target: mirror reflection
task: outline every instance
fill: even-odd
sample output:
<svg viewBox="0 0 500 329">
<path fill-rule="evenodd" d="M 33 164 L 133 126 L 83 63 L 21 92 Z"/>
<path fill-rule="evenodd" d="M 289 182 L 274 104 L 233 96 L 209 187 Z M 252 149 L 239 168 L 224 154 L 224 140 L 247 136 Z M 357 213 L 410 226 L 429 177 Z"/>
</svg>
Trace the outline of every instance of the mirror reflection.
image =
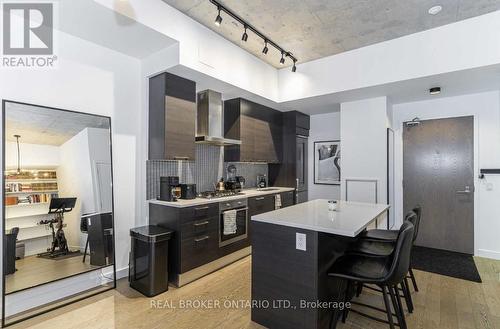
<svg viewBox="0 0 500 329">
<path fill-rule="evenodd" d="M 11 293 L 77 274 L 97 269 L 114 263 L 111 144 L 110 139 L 110 118 L 11 102 L 6 102 L 4 140 L 5 145 L 4 169 L 4 226 L 5 238 L 4 260 L 5 294 Z"/>
</svg>

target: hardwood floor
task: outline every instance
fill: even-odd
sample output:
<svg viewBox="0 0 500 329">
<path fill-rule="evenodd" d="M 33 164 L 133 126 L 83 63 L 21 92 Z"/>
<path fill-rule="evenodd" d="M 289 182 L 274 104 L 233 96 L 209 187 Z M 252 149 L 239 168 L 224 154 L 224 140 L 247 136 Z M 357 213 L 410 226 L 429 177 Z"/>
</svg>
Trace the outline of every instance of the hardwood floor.
<svg viewBox="0 0 500 329">
<path fill-rule="evenodd" d="M 37 285 L 62 278 L 79 273 L 98 267 L 90 265 L 90 257 L 86 257 L 86 263 L 81 262 L 83 255 L 79 255 L 74 257 L 58 260 L 40 258 L 36 256 L 29 256 L 19 260 L 16 260 L 16 272 L 7 276 L 6 277 L 6 292 L 8 293 Z"/>
<path fill-rule="evenodd" d="M 154 298 L 149 299 L 129 288 L 127 279 L 120 280 L 117 289 L 102 294 L 13 326 L 12 328 L 121 328 L 248 328 L 264 328 L 250 321 L 250 309 L 245 307 L 237 308 L 223 308 L 224 301 L 248 300 L 250 296 L 250 283 L 251 257 L 247 257 L 223 269 L 178 289 L 172 288 L 167 292 Z M 415 309 L 414 313 L 406 316 L 409 328 L 429 329 L 434 328 L 455 328 L 464 329 L 481 328 L 500 329 L 500 262 L 482 258 L 474 258 L 484 283 L 475 283 L 415 270 L 420 292 L 413 294 Z M 337 328 L 389 328 L 385 325 L 350 313 L 346 324 L 340 324 Z M 219 300 L 222 308 L 208 309 L 181 309 L 179 303 L 183 300 Z M 362 297 L 365 301 L 382 305 L 382 298 L 364 289 Z M 153 302 L 160 300 L 165 308 L 155 308 L 151 306 Z M 165 301 L 171 302 L 177 309 L 166 307 Z"/>
</svg>

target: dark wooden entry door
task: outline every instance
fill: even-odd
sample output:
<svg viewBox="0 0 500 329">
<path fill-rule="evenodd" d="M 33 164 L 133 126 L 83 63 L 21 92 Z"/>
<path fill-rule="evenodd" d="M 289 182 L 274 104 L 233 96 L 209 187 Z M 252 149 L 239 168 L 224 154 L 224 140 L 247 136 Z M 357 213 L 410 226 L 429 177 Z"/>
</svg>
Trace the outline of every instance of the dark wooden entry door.
<svg viewBox="0 0 500 329">
<path fill-rule="evenodd" d="M 412 209 L 415 205 L 420 204 L 423 209 L 422 219 L 416 244 L 422 246 L 459 252 L 470 254 L 474 254 L 474 178 L 473 163 L 474 156 L 473 117 L 452 118 L 421 121 L 418 125 L 410 126 L 403 124 L 403 193 L 404 213 Z"/>
</svg>

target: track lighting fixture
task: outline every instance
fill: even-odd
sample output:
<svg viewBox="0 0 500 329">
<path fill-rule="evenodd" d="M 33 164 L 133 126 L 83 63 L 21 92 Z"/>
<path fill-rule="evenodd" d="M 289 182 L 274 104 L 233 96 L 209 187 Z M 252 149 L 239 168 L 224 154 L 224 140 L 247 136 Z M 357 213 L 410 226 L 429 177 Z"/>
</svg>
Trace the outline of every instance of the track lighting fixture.
<svg viewBox="0 0 500 329">
<path fill-rule="evenodd" d="M 245 25 L 244 30 L 244 32 L 242 36 L 242 39 L 241 40 L 245 42 L 248 40 L 247 28 Z"/>
<path fill-rule="evenodd" d="M 268 53 L 267 40 L 265 40 L 265 45 L 262 51 L 263 54 L 267 54 Z"/>
<path fill-rule="evenodd" d="M 280 61 L 281 66 L 285 64 L 285 56 L 290 58 L 293 62 L 292 72 L 296 72 L 296 66 L 297 58 L 290 52 L 281 47 L 275 42 L 270 39 L 265 35 L 249 24 L 239 16 L 223 5 L 217 0 L 210 0 L 211 3 L 217 7 L 218 14 L 215 20 L 215 25 L 220 26 L 222 19 L 221 12 L 225 13 L 244 27 L 244 32 L 241 39 L 245 43 L 248 39 L 247 29 L 251 31 L 256 35 L 263 40 L 265 44 L 262 50 L 262 54 L 267 54 L 269 50 L 268 45 L 270 45 L 282 54 Z"/>
<path fill-rule="evenodd" d="M 222 18 L 220 14 L 221 12 L 220 6 L 218 9 L 218 14 L 215 20 L 215 24 L 216 26 L 220 26 L 222 21 Z"/>
</svg>

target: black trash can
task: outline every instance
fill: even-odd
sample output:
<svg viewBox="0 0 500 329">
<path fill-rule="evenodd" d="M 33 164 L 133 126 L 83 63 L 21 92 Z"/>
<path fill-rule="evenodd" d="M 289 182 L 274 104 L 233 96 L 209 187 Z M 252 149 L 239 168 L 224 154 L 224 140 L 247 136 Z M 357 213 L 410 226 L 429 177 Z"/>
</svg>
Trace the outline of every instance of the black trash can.
<svg viewBox="0 0 500 329">
<path fill-rule="evenodd" d="M 149 297 L 155 296 L 168 290 L 168 247 L 169 241 L 173 233 L 173 231 L 157 226 L 151 225 L 130 229 L 131 242 L 131 251 L 129 261 L 129 278 L 130 286 L 136 290 Z"/>
</svg>

